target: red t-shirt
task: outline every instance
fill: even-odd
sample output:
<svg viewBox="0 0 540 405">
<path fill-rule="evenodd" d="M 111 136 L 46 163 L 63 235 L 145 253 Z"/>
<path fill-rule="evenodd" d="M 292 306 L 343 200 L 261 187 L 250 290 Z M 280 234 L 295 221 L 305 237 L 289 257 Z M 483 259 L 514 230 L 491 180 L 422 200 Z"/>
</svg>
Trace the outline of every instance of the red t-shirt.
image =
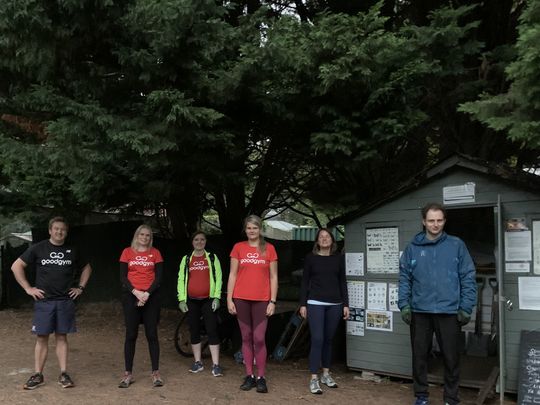
<svg viewBox="0 0 540 405">
<path fill-rule="evenodd" d="M 153 247 L 149 250 L 142 252 L 136 251 L 129 247 L 124 249 L 119 261 L 128 264 L 128 272 L 127 277 L 129 281 L 135 289 L 144 291 L 148 289 L 154 281 L 155 275 L 155 264 L 163 261 L 162 257 L 159 251 Z"/>
<path fill-rule="evenodd" d="M 267 242 L 265 254 L 261 254 L 256 247 L 251 247 L 247 241 L 236 243 L 231 252 L 230 257 L 238 260 L 238 270 L 237 277 L 233 292 L 233 298 L 257 301 L 267 301 L 271 299 L 270 282 L 270 263 L 277 260 L 277 254 L 273 245 Z"/>
<path fill-rule="evenodd" d="M 189 275 L 187 292 L 189 297 L 194 298 L 208 298 L 210 291 L 210 280 L 209 265 L 204 254 L 203 256 L 192 256 L 188 269 L 189 271 Z"/>
</svg>

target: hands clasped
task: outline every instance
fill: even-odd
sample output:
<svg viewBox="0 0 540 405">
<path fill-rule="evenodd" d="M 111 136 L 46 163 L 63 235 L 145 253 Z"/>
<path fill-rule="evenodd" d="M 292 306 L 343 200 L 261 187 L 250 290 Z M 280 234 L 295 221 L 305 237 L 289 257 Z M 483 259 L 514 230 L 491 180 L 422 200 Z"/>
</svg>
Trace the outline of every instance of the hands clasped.
<svg viewBox="0 0 540 405">
<path fill-rule="evenodd" d="M 147 291 L 142 291 L 135 289 L 133 289 L 132 292 L 138 300 L 137 305 L 138 306 L 140 307 L 145 305 L 150 295 Z"/>
</svg>

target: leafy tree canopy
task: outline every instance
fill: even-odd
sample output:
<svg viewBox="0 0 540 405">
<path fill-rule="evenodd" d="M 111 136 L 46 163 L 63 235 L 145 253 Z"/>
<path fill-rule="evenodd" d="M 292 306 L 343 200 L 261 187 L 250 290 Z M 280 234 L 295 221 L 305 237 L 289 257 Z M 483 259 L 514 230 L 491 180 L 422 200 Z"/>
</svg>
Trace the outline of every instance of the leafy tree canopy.
<svg viewBox="0 0 540 405">
<path fill-rule="evenodd" d="M 495 55 L 503 55 L 501 41 L 483 41 L 485 21 L 477 19 L 480 2 L 460 7 L 429 8 L 422 2 L 368 2 L 357 8 L 358 2 L 228 2 L 176 0 L 104 0 L 91 2 L 23 0 L 9 3 L 0 11 L 0 85 L 0 134 L 3 146 L 0 156 L 4 201 L 25 201 L 10 207 L 28 210 L 45 205 L 75 216 L 93 209 L 156 213 L 177 236 L 185 236 L 199 226 L 203 213 L 212 208 L 217 213 L 221 229 L 231 240 L 237 238 L 243 217 L 249 213 L 262 214 L 266 209 L 289 207 L 314 213 L 309 200 L 323 205 L 353 205 L 380 195 L 436 157 L 454 151 L 486 156 L 495 152 L 507 158 L 515 149 L 512 143 L 490 131 L 481 130 L 456 108 L 459 104 L 476 98 L 480 92 L 501 81 L 478 76 L 479 55 L 487 42 Z"/>
<path fill-rule="evenodd" d="M 510 139 L 520 143 L 525 150 L 536 151 L 536 159 L 540 148 L 540 72 L 538 68 L 540 64 L 540 49 L 538 45 L 540 41 L 540 1 L 531 0 L 520 18 L 519 35 L 515 48 L 518 57 L 505 69 L 510 84 L 507 91 L 497 94 L 485 92 L 479 101 L 464 103 L 460 110 L 468 113 L 494 130 L 507 132 Z"/>
</svg>

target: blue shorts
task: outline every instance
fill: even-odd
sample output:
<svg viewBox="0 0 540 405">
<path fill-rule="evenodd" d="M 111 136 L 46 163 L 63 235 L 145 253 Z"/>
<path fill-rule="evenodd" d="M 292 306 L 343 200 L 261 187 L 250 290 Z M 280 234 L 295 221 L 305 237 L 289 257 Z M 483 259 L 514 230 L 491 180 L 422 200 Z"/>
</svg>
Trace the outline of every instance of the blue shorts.
<svg viewBox="0 0 540 405">
<path fill-rule="evenodd" d="M 76 332 L 75 317 L 75 304 L 73 300 L 69 299 L 67 300 L 44 300 L 36 301 L 34 305 L 34 315 L 32 327 L 32 333 L 39 335 L 48 335 L 52 333 L 64 334 Z"/>
</svg>

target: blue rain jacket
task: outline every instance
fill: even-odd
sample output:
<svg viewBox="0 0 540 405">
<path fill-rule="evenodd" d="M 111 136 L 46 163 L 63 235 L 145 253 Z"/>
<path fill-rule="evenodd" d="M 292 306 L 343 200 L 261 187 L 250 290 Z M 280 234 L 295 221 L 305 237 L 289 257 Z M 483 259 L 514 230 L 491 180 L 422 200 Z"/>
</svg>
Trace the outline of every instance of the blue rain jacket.
<svg viewBox="0 0 540 405">
<path fill-rule="evenodd" d="M 476 302 L 477 289 L 474 263 L 463 241 L 457 237 L 451 236 L 443 232 L 440 237 L 435 240 L 429 240 L 424 231 L 415 236 L 411 243 L 406 247 L 400 259 L 400 269 L 398 303 L 400 310 L 409 305 L 413 312 L 432 313 L 455 314 L 461 309 L 470 315 Z"/>
</svg>

